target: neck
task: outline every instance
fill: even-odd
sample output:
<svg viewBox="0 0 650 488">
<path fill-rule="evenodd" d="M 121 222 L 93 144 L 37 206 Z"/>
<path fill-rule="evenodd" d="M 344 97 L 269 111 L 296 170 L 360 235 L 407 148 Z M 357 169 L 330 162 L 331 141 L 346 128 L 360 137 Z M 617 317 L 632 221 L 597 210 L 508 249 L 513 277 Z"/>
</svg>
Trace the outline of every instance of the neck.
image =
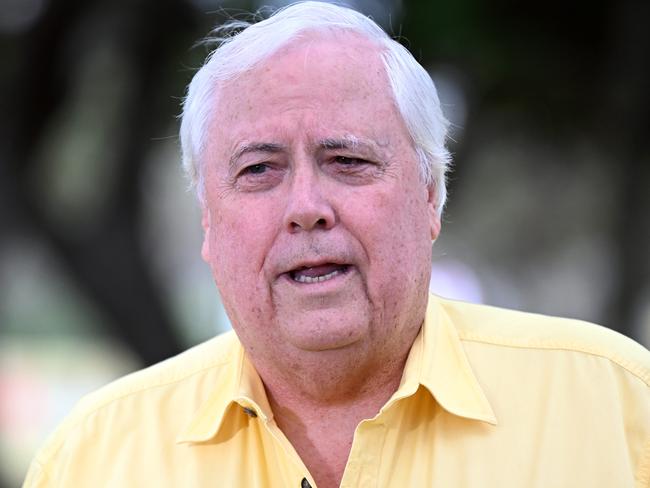
<svg viewBox="0 0 650 488">
<path fill-rule="evenodd" d="M 350 362 L 327 352 L 317 354 L 326 355 L 317 361 L 304 361 L 293 374 L 278 374 L 277 367 L 272 375 L 263 368 L 257 369 L 263 380 L 276 423 L 291 443 L 320 488 L 339 487 L 352 445 L 355 429 L 362 420 L 374 417 L 399 386 L 410 347 L 398 356 L 400 357 L 364 365 L 360 363 L 358 355 L 344 355 L 358 360 Z"/>
<path fill-rule="evenodd" d="M 270 376 L 260 372 L 275 417 L 281 416 L 281 412 L 296 412 L 298 416 L 303 417 L 298 412 L 315 412 L 317 418 L 325 412 L 338 410 L 367 412 L 373 417 L 399 387 L 408 353 L 390 364 L 376 365 L 372 368 L 365 368 L 358 374 L 351 368 L 341 368 L 341 374 L 337 374 L 339 368 L 327 367 L 325 360 L 317 371 L 310 371 L 303 366 L 296 374 Z"/>
<path fill-rule="evenodd" d="M 326 351 L 305 351 L 299 356 L 294 356 L 291 361 L 280 361 L 266 362 L 265 358 L 250 356 L 264 384 L 270 399 L 283 406 L 294 406 L 298 409 L 318 410 L 341 407 L 350 408 L 355 405 L 375 405 L 379 408 L 392 395 L 399 385 L 408 355 L 419 328 L 397 348 L 374 352 L 366 351 L 363 346 Z"/>
<path fill-rule="evenodd" d="M 351 449 L 356 427 L 362 420 L 374 417 L 398 387 L 399 380 L 374 392 L 341 401 L 324 403 L 316 401 L 312 398 L 298 398 L 294 396 L 279 396 L 267 388 L 268 395 L 277 425 L 287 438 L 320 488 L 334 488 L 340 485 Z"/>
</svg>

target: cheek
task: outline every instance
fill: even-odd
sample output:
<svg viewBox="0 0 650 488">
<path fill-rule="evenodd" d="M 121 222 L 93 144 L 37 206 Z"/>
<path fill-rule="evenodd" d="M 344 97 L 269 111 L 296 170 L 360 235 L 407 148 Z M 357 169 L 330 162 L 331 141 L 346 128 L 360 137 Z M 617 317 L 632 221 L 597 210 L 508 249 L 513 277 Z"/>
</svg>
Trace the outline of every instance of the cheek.
<svg viewBox="0 0 650 488">
<path fill-rule="evenodd" d="M 265 303 L 268 294 L 263 282 L 263 267 L 268 248 L 263 237 L 265 228 L 254 219 L 246 218 L 236 214 L 227 214 L 211 229 L 210 238 L 210 245 L 211 255 L 210 264 L 215 282 L 219 290 L 222 302 L 233 324 L 249 321 L 259 314 L 261 303 Z M 251 296 L 256 298 L 251 302 Z"/>
<path fill-rule="evenodd" d="M 217 218 L 213 221 L 210 234 L 210 248 L 212 252 L 212 262 L 219 265 L 224 273 L 237 273 L 241 275 L 248 275 L 258 272 L 262 267 L 276 231 L 271 206 L 267 204 L 251 205 L 245 205 L 238 201 L 234 201 L 220 207 L 215 212 Z"/>
<path fill-rule="evenodd" d="M 367 217 L 364 219 L 368 234 L 378 234 L 376 239 L 382 242 L 385 247 L 404 251 L 418 244 L 430 242 L 429 236 L 430 232 L 428 207 L 423 199 L 419 199 L 417 194 L 412 194 L 405 197 L 402 191 L 399 195 L 389 194 L 380 194 L 365 206 L 364 211 Z"/>
<path fill-rule="evenodd" d="M 370 280 L 397 286 L 405 280 L 409 281 L 420 275 L 421 269 L 430 269 L 431 245 L 428 208 L 425 201 L 418 200 L 417 195 L 406 198 L 396 198 L 390 195 L 381 195 L 367 206 L 363 227 L 357 227 L 358 237 L 363 243 L 370 261 Z"/>
</svg>

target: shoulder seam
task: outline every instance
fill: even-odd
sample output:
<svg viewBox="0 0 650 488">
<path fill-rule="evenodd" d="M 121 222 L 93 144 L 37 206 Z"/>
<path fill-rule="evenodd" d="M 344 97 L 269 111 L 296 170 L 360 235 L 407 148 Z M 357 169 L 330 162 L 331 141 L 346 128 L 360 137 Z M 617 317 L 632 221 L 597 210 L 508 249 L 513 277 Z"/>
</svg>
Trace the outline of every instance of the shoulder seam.
<svg viewBox="0 0 650 488">
<path fill-rule="evenodd" d="M 548 341 L 516 341 L 509 338 L 489 338 L 476 334 L 469 333 L 465 331 L 459 331 L 459 336 L 461 341 L 482 343 L 495 346 L 525 349 L 561 350 L 571 352 L 581 353 L 599 357 L 606 359 L 614 363 L 642 381 L 646 386 L 650 387 L 650 371 L 648 371 L 637 364 L 613 355 L 595 347 L 591 348 L 581 344 L 576 344 L 556 343 Z"/>
<path fill-rule="evenodd" d="M 170 385 L 184 380 L 210 369 L 227 364 L 227 359 L 220 362 L 216 362 L 199 369 L 193 370 L 185 374 L 166 381 L 162 381 L 148 385 L 144 385 L 138 388 L 134 388 L 119 395 L 111 398 L 99 404 L 86 413 L 90 415 L 114 402 L 144 391 Z"/>
<path fill-rule="evenodd" d="M 161 382 L 132 389 L 122 394 L 106 400 L 96 405 L 89 406 L 87 411 L 82 411 L 78 413 L 73 410 L 71 414 L 79 418 L 64 427 L 68 431 L 78 426 L 82 421 L 95 415 L 101 410 L 118 401 L 141 392 L 170 385 L 179 382 L 210 369 L 216 367 L 221 366 L 227 363 L 227 359 L 223 358 L 223 360 L 193 371 L 187 374 L 177 377 L 172 380 Z M 43 461 L 40 451 L 35 460 L 40 465 L 41 471 L 48 479 L 49 477 L 46 469 L 49 465 L 51 460 L 57 455 L 64 444 L 63 440 L 59 440 L 55 448 L 47 456 L 47 462 Z M 80 401 L 84 401 L 83 397 Z"/>
</svg>

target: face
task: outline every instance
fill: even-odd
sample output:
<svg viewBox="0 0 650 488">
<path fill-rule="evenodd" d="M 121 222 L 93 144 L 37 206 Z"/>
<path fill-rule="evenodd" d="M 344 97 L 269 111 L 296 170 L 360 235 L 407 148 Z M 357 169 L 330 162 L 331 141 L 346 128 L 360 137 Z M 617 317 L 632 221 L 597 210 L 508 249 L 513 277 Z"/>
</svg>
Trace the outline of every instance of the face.
<svg viewBox="0 0 650 488">
<path fill-rule="evenodd" d="M 229 317 L 244 346 L 255 361 L 296 367 L 329 355 L 347 356 L 360 363 L 387 357 L 397 348 L 408 348 L 423 319 L 426 306 L 432 243 L 440 230 L 433 189 L 421 183 L 415 152 L 393 98 L 377 47 L 350 33 L 335 41 L 315 35 L 289 45 L 255 69 L 226 84 L 221 88 L 204 160 L 206 198 L 203 212 L 204 240 L 202 255 L 211 267 Z"/>
</svg>

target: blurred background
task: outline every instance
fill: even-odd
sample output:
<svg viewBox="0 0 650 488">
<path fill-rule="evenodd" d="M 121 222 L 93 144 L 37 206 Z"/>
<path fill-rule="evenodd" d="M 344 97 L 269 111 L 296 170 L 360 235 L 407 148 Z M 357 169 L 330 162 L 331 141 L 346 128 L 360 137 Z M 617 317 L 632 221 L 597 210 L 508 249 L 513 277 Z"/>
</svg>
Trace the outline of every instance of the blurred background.
<svg viewBox="0 0 650 488">
<path fill-rule="evenodd" d="M 289 2 L 191 0 L 0 0 L 0 127 L 0 487 L 19 486 L 33 452 L 81 395 L 119 376 L 161 360 L 229 328 L 209 271 L 199 258 L 201 233 L 198 209 L 179 168 L 178 117 L 183 90 L 208 52 L 194 43 L 227 17 L 265 5 L 279 6 Z M 650 345 L 650 2 L 639 0 L 592 2 L 549 0 L 537 5 L 505 0 L 361 0 L 347 2 L 372 17 L 406 45 L 436 80 L 446 114 L 454 124 L 451 146 L 455 161 L 442 235 L 435 246 L 431 289 L 445 296 L 601 323 Z"/>
</svg>

